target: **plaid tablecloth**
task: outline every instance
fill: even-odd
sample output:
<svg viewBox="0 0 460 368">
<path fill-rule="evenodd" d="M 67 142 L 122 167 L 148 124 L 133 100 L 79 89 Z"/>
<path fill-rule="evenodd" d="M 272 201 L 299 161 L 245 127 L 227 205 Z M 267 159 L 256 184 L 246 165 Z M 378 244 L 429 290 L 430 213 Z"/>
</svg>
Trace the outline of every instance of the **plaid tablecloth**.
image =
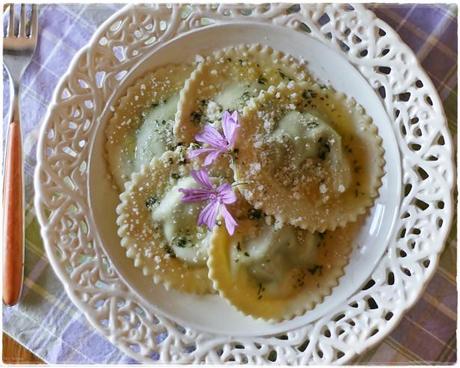
<svg viewBox="0 0 460 368">
<path fill-rule="evenodd" d="M 70 301 L 48 262 L 39 233 L 39 226 L 34 215 L 32 178 L 36 160 L 35 156 L 38 131 L 57 82 L 66 70 L 75 53 L 86 44 L 98 26 L 122 5 L 44 5 L 40 7 L 39 19 L 40 35 L 36 54 L 24 77 L 24 86 L 21 97 L 24 137 L 26 185 L 26 200 L 29 205 L 26 212 L 26 240 L 25 285 L 22 302 L 15 307 L 3 307 L 3 326 L 7 333 L 48 363 L 129 363 L 134 362 L 90 327 L 84 317 Z M 456 361 L 456 313 L 457 307 L 456 278 L 456 229 L 454 225 L 437 272 L 419 301 L 404 317 L 398 327 L 378 345 L 355 360 L 356 364 L 451 363 Z M 455 141 L 457 132 L 457 7 L 453 5 L 419 5 L 373 4 L 368 7 L 394 28 L 414 51 L 436 86 L 443 102 L 449 122 L 449 126 Z M 4 70 L 3 118 L 5 130 L 9 98 L 7 75 Z"/>
</svg>

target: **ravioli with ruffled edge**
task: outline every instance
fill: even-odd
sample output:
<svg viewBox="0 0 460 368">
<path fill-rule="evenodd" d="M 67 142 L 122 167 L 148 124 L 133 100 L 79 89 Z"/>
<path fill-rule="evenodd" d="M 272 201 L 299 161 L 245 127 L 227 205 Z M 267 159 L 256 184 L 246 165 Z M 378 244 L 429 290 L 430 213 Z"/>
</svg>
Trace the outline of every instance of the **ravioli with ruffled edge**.
<svg viewBox="0 0 460 368">
<path fill-rule="evenodd" d="M 179 93 L 193 69 L 193 65 L 183 64 L 169 64 L 159 68 L 140 79 L 132 86 L 128 88 L 127 93 L 120 99 L 112 117 L 108 123 L 106 130 L 106 157 L 112 178 L 114 182 L 121 192 L 124 188 L 124 184 L 133 172 L 138 172 L 143 165 L 149 164 L 153 157 L 160 157 L 163 153 L 176 147 L 177 143 L 173 133 L 173 126 L 179 98 Z"/>
<path fill-rule="evenodd" d="M 121 239 L 121 244 L 126 250 L 126 255 L 134 260 L 135 267 L 141 268 L 145 276 L 152 276 L 155 284 L 163 284 L 167 289 L 172 288 L 181 291 L 202 294 L 213 292 L 212 284 L 208 278 L 207 262 L 210 233 L 207 228 L 197 225 L 197 217 L 205 203 L 184 203 L 181 199 L 182 195 L 178 188 L 195 188 L 197 184 L 190 175 L 192 165 L 186 161 L 186 149 L 182 146 L 173 151 L 168 151 L 158 158 L 154 158 L 149 165 L 145 165 L 139 172 L 133 174 L 124 191 L 120 196 L 120 203 L 117 209 L 118 234 Z"/>
<path fill-rule="evenodd" d="M 362 224 L 362 218 L 346 227 L 323 233 L 312 233 L 290 225 L 274 224 L 271 216 L 266 216 L 260 211 L 252 209 L 258 215 L 250 219 L 240 221 L 234 235 L 230 236 L 223 226 L 216 227 L 211 238 L 208 263 L 209 275 L 218 293 L 243 314 L 272 322 L 290 319 L 312 309 L 326 297 L 338 283 L 349 260 L 356 235 Z"/>
<path fill-rule="evenodd" d="M 250 44 L 231 47 L 214 52 L 197 65 L 181 92 L 174 130 L 177 141 L 187 144 L 193 142 L 195 136 L 207 122 L 213 124 L 216 128 L 220 127 L 220 117 L 223 111 L 241 111 L 250 99 L 258 95 L 260 91 L 284 81 L 294 80 L 299 81 L 311 80 L 304 66 L 293 57 L 259 44 Z"/>
<path fill-rule="evenodd" d="M 238 157 L 234 162 L 235 180 L 241 184 L 240 189 L 250 204 L 281 221 L 311 231 L 332 230 L 353 221 L 371 205 L 378 194 L 384 165 L 382 142 L 371 119 L 355 100 L 324 86 L 292 81 L 264 91 L 244 109 L 235 148 L 238 152 Z"/>
</svg>

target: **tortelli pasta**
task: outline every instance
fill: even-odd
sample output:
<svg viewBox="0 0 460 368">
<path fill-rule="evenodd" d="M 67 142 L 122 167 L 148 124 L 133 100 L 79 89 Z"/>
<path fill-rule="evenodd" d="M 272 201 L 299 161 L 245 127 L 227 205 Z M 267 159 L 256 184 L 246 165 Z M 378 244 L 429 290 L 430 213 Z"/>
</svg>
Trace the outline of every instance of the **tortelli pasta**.
<svg viewBox="0 0 460 368">
<path fill-rule="evenodd" d="M 185 143 L 191 143 L 204 124 L 208 122 L 219 124 L 221 115 L 224 110 L 241 111 L 252 97 L 256 97 L 260 91 L 284 81 L 294 80 L 298 82 L 311 79 L 303 66 L 291 56 L 283 54 L 269 47 L 258 45 L 241 45 L 217 51 L 204 59 L 193 72 L 180 95 L 180 107 L 176 115 L 175 134 L 178 141 Z"/>
<path fill-rule="evenodd" d="M 264 220 L 256 222 L 249 220 L 242 222 L 234 236 L 230 237 L 223 227 L 216 227 L 211 239 L 208 266 L 210 270 L 209 275 L 220 295 L 245 314 L 258 318 L 274 322 L 300 315 L 322 301 L 338 283 L 338 279 L 344 274 L 344 270 L 354 245 L 354 239 L 361 224 L 362 219 L 345 228 L 340 228 L 334 231 L 322 233 L 312 233 L 289 225 L 279 226 L 267 225 Z"/>
<path fill-rule="evenodd" d="M 173 134 L 173 126 L 179 98 L 179 93 L 193 69 L 192 65 L 178 65 L 172 64 L 160 68 L 140 79 L 128 89 L 127 94 L 121 98 L 107 126 L 106 133 L 106 153 L 111 175 L 120 192 L 124 189 L 124 184 L 129 178 L 132 173 L 140 170 L 142 165 L 149 164 L 153 157 L 159 157 L 166 151 L 173 150 L 176 146 L 176 140 Z"/>
<path fill-rule="evenodd" d="M 239 134 L 245 139 L 237 140 L 238 157 L 234 165 L 236 181 L 244 183 L 241 187 L 242 193 L 252 205 L 279 220 L 312 231 L 332 230 L 355 220 L 371 206 L 381 184 L 384 162 L 381 141 L 375 126 L 355 100 L 333 90 L 316 84 L 288 82 L 264 91 L 244 109 Z"/>
<path fill-rule="evenodd" d="M 169 150 L 159 158 L 154 158 L 149 165 L 145 165 L 139 173 L 134 173 L 126 186 L 126 190 L 120 196 L 121 202 L 117 209 L 119 229 L 118 233 L 122 240 L 121 244 L 126 250 L 127 256 L 133 259 L 135 266 L 141 268 L 145 276 L 152 276 L 155 283 L 163 283 L 167 288 L 171 287 L 181 291 L 199 293 L 207 293 L 213 290 L 208 275 L 208 271 L 206 263 L 208 257 L 207 248 L 207 240 L 211 235 L 206 229 L 196 226 L 196 216 L 200 209 L 197 204 L 185 204 L 180 201 L 180 192 L 176 189 L 195 185 L 190 176 L 191 167 L 184 162 L 184 153 L 180 148 L 173 152 Z"/>
</svg>

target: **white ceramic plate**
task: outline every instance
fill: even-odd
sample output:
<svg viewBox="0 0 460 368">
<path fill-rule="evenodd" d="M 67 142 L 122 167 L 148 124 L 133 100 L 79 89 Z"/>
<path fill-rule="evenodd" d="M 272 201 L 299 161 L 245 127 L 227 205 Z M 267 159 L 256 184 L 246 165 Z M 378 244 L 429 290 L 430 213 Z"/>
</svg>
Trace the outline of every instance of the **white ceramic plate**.
<svg viewBox="0 0 460 368">
<path fill-rule="evenodd" d="M 452 148 L 440 102 L 432 85 L 410 51 L 389 27 L 360 6 L 328 5 L 307 5 L 297 8 L 282 5 L 238 7 L 228 5 L 184 7 L 144 6 L 125 8 L 103 24 L 90 43 L 76 58 L 57 90 L 38 147 L 38 165 L 35 179 L 37 211 L 50 260 L 73 300 L 86 314 L 94 326 L 125 351 L 141 361 L 216 362 L 232 361 L 243 362 L 313 363 L 344 362 L 384 336 L 419 295 L 434 269 L 451 221 L 453 175 Z M 125 257 L 116 234 L 115 213 L 118 198 L 109 181 L 103 154 L 105 125 L 110 115 L 110 108 L 136 78 L 162 64 L 184 60 L 192 55 L 235 44 L 261 42 L 307 61 L 310 69 L 319 79 L 356 99 L 372 117 L 384 141 L 386 170 L 379 196 L 360 234 L 345 275 L 331 295 L 313 310 L 290 321 L 272 324 L 246 318 L 217 296 L 199 297 L 166 290 L 153 284 Z"/>
<path fill-rule="evenodd" d="M 113 98 L 109 99 L 108 104 L 115 105 L 120 93 L 125 93 L 127 87 L 147 71 L 168 63 L 185 62 L 193 55 L 209 53 L 212 49 L 245 43 L 250 44 L 260 42 L 304 60 L 308 63 L 310 71 L 323 82 L 332 84 L 336 89 L 354 97 L 364 106 L 375 122 L 384 141 L 386 163 L 394 163 L 385 167 L 386 173 L 380 195 L 366 224 L 362 230 L 345 276 L 330 297 L 312 311 L 293 320 L 275 324 L 255 320 L 240 313 L 217 295 L 205 297 L 165 290 L 162 285 L 153 285 L 150 278 L 145 278 L 140 269 L 134 269 L 133 261 L 124 256 L 125 249 L 120 247 L 117 230 L 115 209 L 119 203 L 118 195 L 108 177 L 107 165 L 104 158 L 105 136 L 105 127 L 111 112 L 101 115 L 95 138 L 90 147 L 88 187 L 89 191 L 89 206 L 99 240 L 110 260 L 126 283 L 143 299 L 165 315 L 187 326 L 219 334 L 252 336 L 284 332 L 304 325 L 318 318 L 344 300 L 365 282 L 385 249 L 393 231 L 400 202 L 401 182 L 401 168 L 397 143 L 388 117 L 379 98 L 358 71 L 341 55 L 327 46 L 307 35 L 296 32 L 288 28 L 268 24 L 234 23 L 232 24 L 211 26 L 182 35 L 146 56 L 139 67 L 130 72 Z"/>
</svg>

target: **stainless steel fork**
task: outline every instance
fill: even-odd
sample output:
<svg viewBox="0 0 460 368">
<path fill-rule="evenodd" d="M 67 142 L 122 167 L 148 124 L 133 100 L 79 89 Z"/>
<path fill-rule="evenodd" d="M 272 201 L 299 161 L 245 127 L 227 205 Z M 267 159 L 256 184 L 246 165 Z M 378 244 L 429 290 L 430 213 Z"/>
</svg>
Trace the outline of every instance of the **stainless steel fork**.
<svg viewBox="0 0 460 368">
<path fill-rule="evenodd" d="M 4 64 L 9 75 L 11 96 L 10 109 L 10 119 L 7 136 L 3 189 L 4 202 L 3 211 L 3 244 L 4 249 L 3 270 L 3 302 L 8 305 L 13 305 L 17 303 L 21 294 L 23 279 L 24 249 L 24 193 L 23 170 L 22 143 L 19 102 L 20 82 L 23 74 L 30 62 L 36 47 L 38 34 L 37 5 L 32 5 L 31 19 L 26 14 L 26 6 L 22 3 L 18 27 L 15 26 L 15 12 L 14 5 L 10 4 L 7 33 L 3 40 L 3 52 Z"/>
</svg>

